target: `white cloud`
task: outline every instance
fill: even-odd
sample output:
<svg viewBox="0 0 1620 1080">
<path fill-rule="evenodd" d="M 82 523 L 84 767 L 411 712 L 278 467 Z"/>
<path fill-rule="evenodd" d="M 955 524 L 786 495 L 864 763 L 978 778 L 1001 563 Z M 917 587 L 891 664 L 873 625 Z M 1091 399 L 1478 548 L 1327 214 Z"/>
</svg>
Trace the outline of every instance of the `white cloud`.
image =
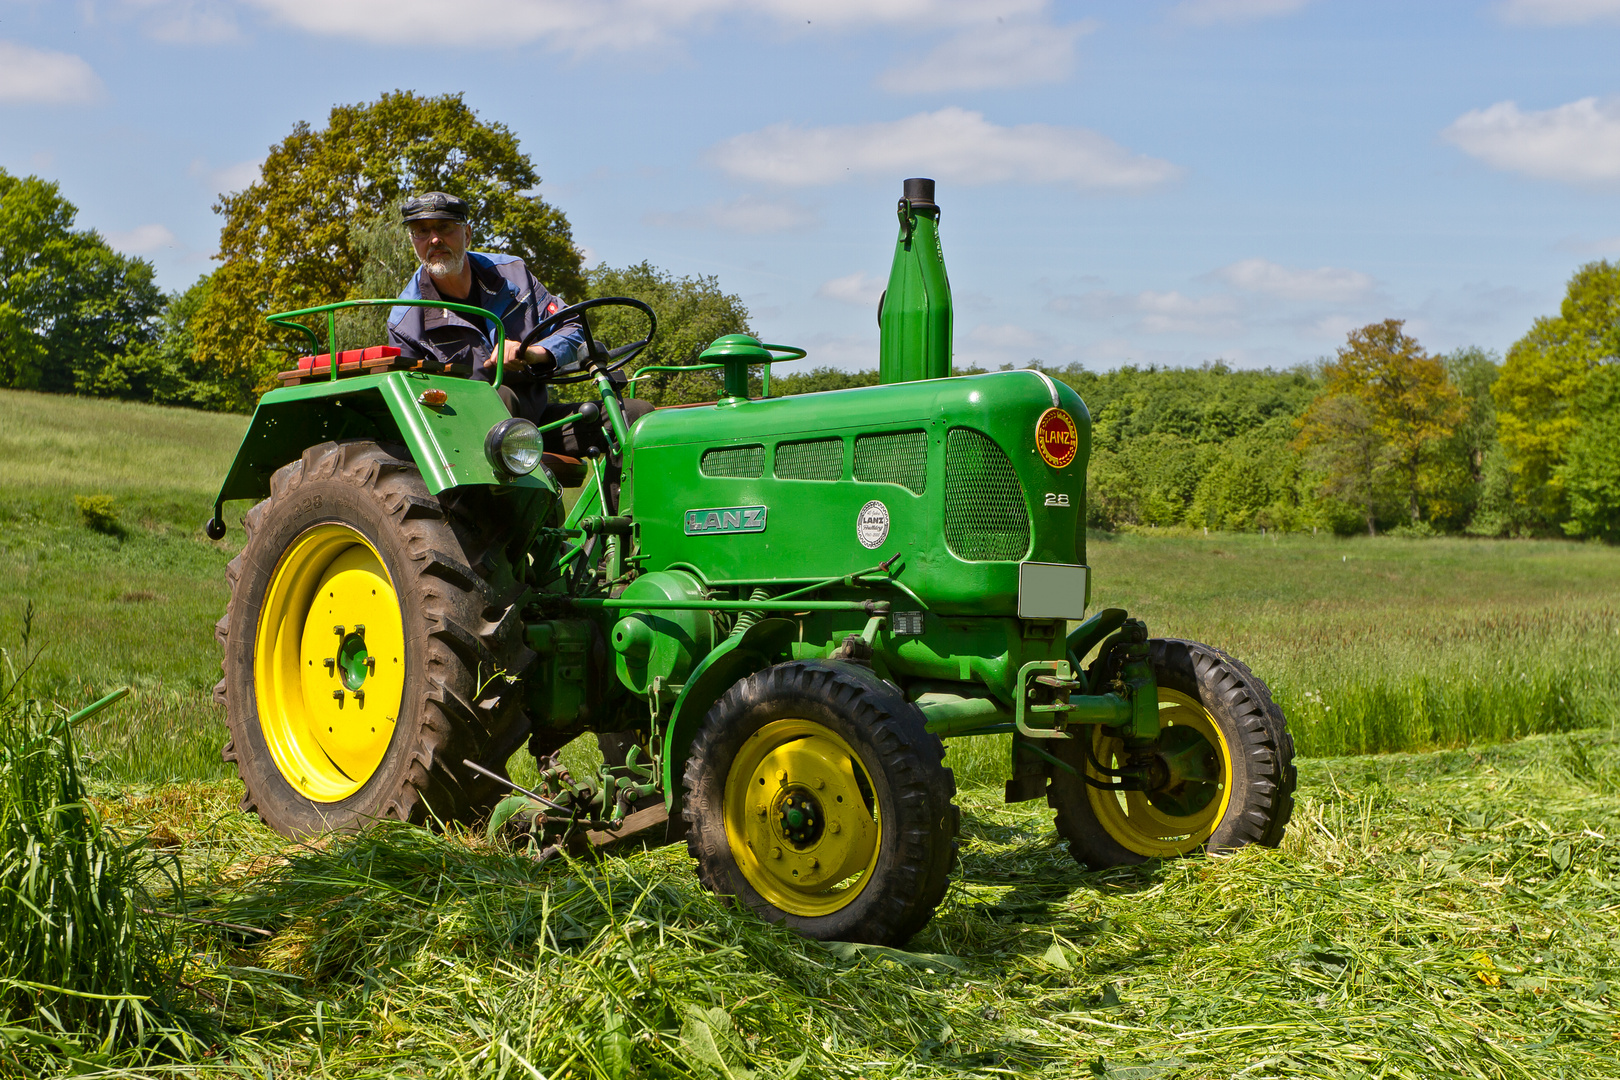
<svg viewBox="0 0 1620 1080">
<path fill-rule="evenodd" d="M 1590 184 L 1620 181 L 1620 98 L 1599 99 L 1590 97 L 1543 111 L 1522 111 L 1514 101 L 1503 102 L 1464 114 L 1441 134 L 1444 139 L 1496 169 L 1570 183 Z"/>
<path fill-rule="evenodd" d="M 75 55 L 38 49 L 0 39 L 0 103 L 71 104 L 89 102 L 100 97 L 104 89 L 102 82 L 83 59 Z"/>
<path fill-rule="evenodd" d="M 1249 21 L 1293 14 L 1306 6 L 1311 0 L 1184 0 L 1172 12 L 1178 20 L 1198 25 Z"/>
<path fill-rule="evenodd" d="M 1037 360 L 1053 362 L 1063 346 L 1054 343 L 1052 339 L 1021 324 L 1004 323 L 1000 324 L 978 324 L 963 332 L 959 324 L 953 361 L 955 367 L 977 367 L 993 370 L 1005 365 L 1024 367 Z"/>
<path fill-rule="evenodd" d="M 875 307 L 887 284 L 887 279 L 867 275 L 863 270 L 852 274 L 830 280 L 822 284 L 816 291 L 817 297 L 865 307 Z"/>
<path fill-rule="evenodd" d="M 1506 22 L 1551 25 L 1570 25 L 1601 21 L 1620 21 L 1620 0 L 1504 0 L 1497 8 L 1499 17 Z"/>
<path fill-rule="evenodd" d="M 1047 0 L 590 0 L 460 0 L 453 19 L 446 19 L 443 0 L 245 0 L 275 19 L 307 31 L 388 43 L 416 42 L 422 26 L 432 26 L 436 40 L 465 45 L 485 45 L 491 27 L 498 27 L 504 44 L 544 41 L 572 51 L 623 50 L 660 44 L 676 31 L 728 17 L 763 18 L 798 30 L 879 25 L 907 27 L 952 27 L 1028 15 L 1046 9 Z"/>
<path fill-rule="evenodd" d="M 129 19 L 138 22 L 147 36 L 166 43 L 189 44 L 213 44 L 236 39 L 240 36 L 231 0 L 116 0 L 113 12 L 115 18 Z"/>
<path fill-rule="evenodd" d="M 1055 298 L 1047 307 L 1059 313 L 1076 314 L 1091 321 L 1122 322 L 1141 333 L 1211 336 L 1233 336 L 1244 332 L 1236 298 L 1226 295 L 1190 297 L 1177 291 L 1162 292 L 1146 290 L 1132 295 L 1100 291 Z"/>
<path fill-rule="evenodd" d="M 1173 179 L 1181 171 L 1170 162 L 1131 152 L 1099 133 L 1081 128 L 1034 124 L 1001 127 L 986 120 L 982 113 L 951 107 L 890 122 L 805 129 L 784 123 L 727 139 L 710 150 L 713 161 L 728 174 L 748 180 L 797 185 L 829 184 L 868 173 L 886 176 L 923 175 L 966 184 L 1015 182 L 1069 185 L 1084 189 L 1141 190 Z"/>
<path fill-rule="evenodd" d="M 1363 299 L 1372 292 L 1375 282 L 1371 277 L 1358 271 L 1331 267 L 1311 269 L 1290 268 L 1261 258 L 1249 258 L 1216 270 L 1214 276 L 1234 288 L 1244 292 L 1257 293 L 1287 300 L 1341 303 Z"/>
<path fill-rule="evenodd" d="M 1584 256 L 1594 255 L 1603 257 L 1620 254 L 1620 234 L 1608 237 L 1594 238 L 1568 237 L 1558 245 L 1559 249 Z"/>
<path fill-rule="evenodd" d="M 187 170 L 189 175 L 201 181 L 215 194 L 238 193 L 259 180 L 260 172 L 265 160 L 261 158 L 213 168 L 203 159 L 199 158 L 192 161 Z"/>
<path fill-rule="evenodd" d="M 819 217 L 810 209 L 790 200 L 768 200 L 750 194 L 728 202 L 718 202 L 693 210 L 648 213 L 643 219 L 649 225 L 678 228 L 708 229 L 756 235 L 807 229 L 819 224 Z"/>
<path fill-rule="evenodd" d="M 980 27 L 971 27 L 950 38 L 919 59 L 883 73 L 876 82 L 882 89 L 902 93 L 933 93 L 959 89 L 974 90 L 1060 82 L 1073 72 L 1076 41 L 1099 25 L 1093 19 L 1058 27 L 1044 20 L 1003 20 Z"/>
<path fill-rule="evenodd" d="M 126 254 L 141 256 L 150 255 L 164 248 L 179 247 L 178 239 L 167 226 L 155 223 L 142 225 L 127 231 L 114 231 L 106 234 L 107 241 L 113 248 Z"/>
</svg>

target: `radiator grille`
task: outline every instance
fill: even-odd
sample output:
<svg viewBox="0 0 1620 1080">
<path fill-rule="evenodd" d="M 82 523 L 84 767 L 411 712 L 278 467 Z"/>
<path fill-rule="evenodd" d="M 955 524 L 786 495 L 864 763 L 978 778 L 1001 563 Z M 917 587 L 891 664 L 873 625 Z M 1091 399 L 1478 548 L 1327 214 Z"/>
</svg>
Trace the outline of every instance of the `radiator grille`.
<svg viewBox="0 0 1620 1080">
<path fill-rule="evenodd" d="M 945 468 L 945 539 L 950 552 L 968 561 L 1014 561 L 1023 559 L 1030 545 L 1030 524 L 1023 494 L 1013 467 L 1002 449 L 982 433 L 966 428 L 952 428 L 948 435 Z"/>
<path fill-rule="evenodd" d="M 700 466 L 701 474 L 712 477 L 747 478 L 759 478 L 763 476 L 764 454 L 764 445 L 753 445 L 710 449 L 703 454 Z"/>
<path fill-rule="evenodd" d="M 778 444 L 775 453 L 775 476 L 782 479 L 833 481 L 841 479 L 843 471 L 844 445 L 842 438 L 832 438 Z"/>
<path fill-rule="evenodd" d="M 854 479 L 865 482 L 898 484 L 920 495 L 925 490 L 927 470 L 927 434 L 921 430 L 858 436 L 855 442 Z"/>
</svg>

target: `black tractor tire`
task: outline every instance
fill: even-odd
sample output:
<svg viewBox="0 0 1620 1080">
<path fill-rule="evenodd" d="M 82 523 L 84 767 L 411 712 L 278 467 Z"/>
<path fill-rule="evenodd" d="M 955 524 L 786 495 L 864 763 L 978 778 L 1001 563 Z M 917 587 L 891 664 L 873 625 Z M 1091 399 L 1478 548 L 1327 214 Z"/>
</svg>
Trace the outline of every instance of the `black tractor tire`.
<svg viewBox="0 0 1620 1080">
<path fill-rule="evenodd" d="M 1109 744 L 1098 727 L 1075 728 L 1076 738 L 1047 743 L 1054 755 L 1076 771 L 1051 766 L 1047 800 L 1056 813 L 1056 829 L 1077 861 L 1094 870 L 1141 863 L 1152 857 L 1173 857 L 1231 850 L 1250 844 L 1277 847 L 1291 816 L 1296 779 L 1293 742 L 1280 709 L 1272 700 L 1268 687 L 1242 663 L 1209 645 L 1177 639 L 1154 639 L 1149 642 L 1149 660 L 1165 704 L 1170 694 L 1201 707 L 1205 717 L 1197 722 L 1214 726 L 1228 753 L 1214 747 L 1213 760 L 1221 762 L 1222 789 L 1229 792 L 1223 810 L 1218 797 L 1200 811 L 1207 819 L 1191 833 L 1154 836 L 1154 830 L 1166 828 L 1145 795 L 1096 790 L 1080 777 L 1108 780 L 1088 765 L 1085 739 L 1092 739 L 1093 754 L 1104 766 L 1110 763 L 1101 751 Z M 1171 713 L 1192 713 L 1187 705 Z"/>
<path fill-rule="evenodd" d="M 943 765 L 943 743 L 926 730 L 922 713 L 895 688 L 864 667 L 829 660 L 780 663 L 741 679 L 709 710 L 683 771 L 688 850 L 697 861 L 701 884 L 716 894 L 733 897 L 769 921 L 782 923 L 813 939 L 901 945 L 928 922 L 944 895 L 955 858 L 959 819 L 952 771 Z M 799 890 L 788 866 L 836 856 L 841 831 L 866 865 L 841 882 L 827 881 L 825 891 Z M 822 822 L 819 835 L 799 845 L 804 836 L 757 844 L 747 829 L 787 829 L 785 811 L 762 810 L 772 801 L 788 806 L 806 799 L 826 799 L 813 807 Z M 770 764 L 785 746 L 813 765 L 776 770 Z M 829 782 L 815 772 L 848 771 Z M 857 848 L 854 836 L 866 835 L 866 848 Z M 750 793 L 760 806 L 738 801 Z"/>
<path fill-rule="evenodd" d="M 478 498 L 489 498 L 477 488 L 431 496 L 404 448 L 366 440 L 318 444 L 273 474 L 270 496 L 250 509 L 243 521 L 248 540 L 226 572 L 231 598 L 215 634 L 225 653 L 215 699 L 226 707 L 229 736 L 222 757 L 234 765 L 246 789 L 240 806 L 288 838 L 335 830 L 352 831 L 382 819 L 429 825 L 471 821 L 484 813 L 509 789 L 464 767 L 467 758 L 498 773 L 530 732 L 522 705 L 520 676 L 535 657 L 524 645 L 518 601 L 523 592 L 501 550 L 513 541 Z M 273 756 L 256 681 L 256 641 L 267 598 L 284 557 L 296 563 L 300 540 L 323 530 L 350 530 L 369 544 L 385 569 L 396 597 L 403 669 L 397 719 L 373 741 L 374 768 L 357 789 L 340 797 L 311 798 Z M 271 715 L 306 707 L 301 696 L 283 690 Z M 319 609 L 320 585 L 304 618 L 333 620 Z M 345 775 L 335 757 L 321 766 Z M 298 752 L 310 751 L 315 745 L 307 735 Z M 386 706 L 368 719 L 382 719 Z"/>
</svg>

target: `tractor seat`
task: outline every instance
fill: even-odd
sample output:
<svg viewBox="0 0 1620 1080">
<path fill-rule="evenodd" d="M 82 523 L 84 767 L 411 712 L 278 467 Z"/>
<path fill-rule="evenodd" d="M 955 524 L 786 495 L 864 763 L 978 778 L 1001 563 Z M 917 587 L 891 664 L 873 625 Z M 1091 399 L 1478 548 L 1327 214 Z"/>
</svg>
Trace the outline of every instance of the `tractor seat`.
<svg viewBox="0 0 1620 1080">
<path fill-rule="evenodd" d="M 542 463 L 554 476 L 561 487 L 577 487 L 584 483 L 588 474 L 587 466 L 579 458 L 548 452 L 542 452 Z"/>
</svg>

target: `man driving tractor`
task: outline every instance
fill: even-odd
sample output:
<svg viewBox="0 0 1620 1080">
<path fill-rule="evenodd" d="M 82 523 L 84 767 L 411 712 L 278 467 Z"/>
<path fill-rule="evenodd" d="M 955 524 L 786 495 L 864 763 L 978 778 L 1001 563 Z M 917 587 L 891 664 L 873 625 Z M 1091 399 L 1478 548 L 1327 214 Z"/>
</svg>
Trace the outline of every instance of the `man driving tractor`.
<svg viewBox="0 0 1620 1080">
<path fill-rule="evenodd" d="M 442 192 L 430 192 L 408 199 L 400 208 L 421 268 L 401 288 L 400 299 L 438 299 L 485 308 L 500 317 L 505 329 L 505 376 L 498 391 L 511 414 L 541 425 L 568 415 L 577 406 L 549 404 L 547 378 L 578 361 L 585 339 L 577 324 L 570 323 L 524 350 L 519 343 L 544 319 L 567 305 L 547 290 L 517 256 L 472 251 L 468 204 L 462 198 Z M 390 344 L 401 349 L 403 358 L 468 366 L 477 380 L 492 381 L 495 372 L 494 327 L 449 309 L 402 306 L 392 309 L 388 322 Z M 599 423 L 580 422 L 547 439 L 549 450 L 576 456 L 606 446 Z M 640 402 L 626 401 L 626 420 L 631 423 L 651 409 Z"/>
</svg>

